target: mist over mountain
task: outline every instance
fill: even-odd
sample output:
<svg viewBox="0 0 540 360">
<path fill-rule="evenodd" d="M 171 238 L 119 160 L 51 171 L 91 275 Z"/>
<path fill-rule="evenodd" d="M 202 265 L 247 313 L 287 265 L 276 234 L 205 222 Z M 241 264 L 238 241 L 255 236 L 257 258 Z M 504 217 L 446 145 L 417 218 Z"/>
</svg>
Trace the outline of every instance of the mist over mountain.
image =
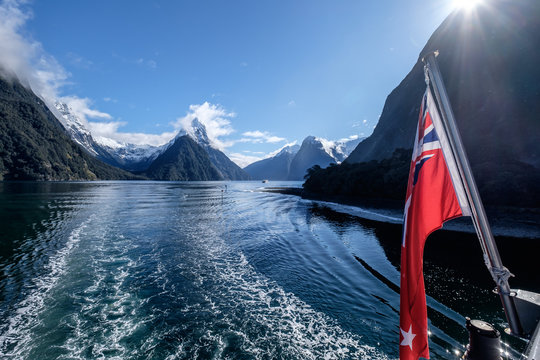
<svg viewBox="0 0 540 360">
<path fill-rule="evenodd" d="M 0 75 L 0 180 L 87 180 L 110 179 L 129 179 L 136 178 L 132 174 L 105 164 L 90 155 L 78 144 L 71 140 L 63 126 L 51 112 L 41 99 L 36 96 L 32 91 L 24 87 L 16 78 L 12 77 L 8 80 Z M 84 143 L 85 139 L 83 135 L 79 140 Z"/>
<path fill-rule="evenodd" d="M 434 50 L 439 50 L 438 62 L 471 165 L 484 201 L 493 204 L 539 206 L 540 202 L 540 149 L 538 145 L 540 102 L 540 10 L 540 2 L 533 0 L 515 1 L 495 0 L 478 7 L 474 16 L 467 16 L 460 12 L 453 12 L 435 31 L 420 54 L 419 59 L 411 71 L 387 98 L 380 120 L 372 135 L 357 146 L 345 163 L 359 169 L 371 162 L 392 158 L 396 149 L 411 149 L 414 141 L 415 130 L 421 98 L 425 90 L 422 55 Z M 317 176 L 324 177 L 331 174 L 322 171 Z M 329 177 L 326 181 L 315 179 L 318 183 L 330 183 Z M 405 186 L 389 182 L 388 186 Z M 340 193 L 340 189 L 334 188 L 333 192 Z M 407 178 L 394 175 L 394 179 Z M 352 167 L 342 177 L 353 171 Z M 317 191 L 325 191 L 323 186 Z"/>
</svg>

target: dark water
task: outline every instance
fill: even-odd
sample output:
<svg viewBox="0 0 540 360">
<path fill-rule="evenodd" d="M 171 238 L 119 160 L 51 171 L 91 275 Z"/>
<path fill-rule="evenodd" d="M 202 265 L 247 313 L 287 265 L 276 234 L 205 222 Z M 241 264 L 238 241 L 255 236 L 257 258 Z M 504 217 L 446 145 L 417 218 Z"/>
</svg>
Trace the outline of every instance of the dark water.
<svg viewBox="0 0 540 360">
<path fill-rule="evenodd" d="M 255 191 L 263 184 L 257 182 L 231 183 L 106 182 L 102 183 L 64 183 L 20 184 L 0 183 L 0 357 L 18 359 L 332 359 L 373 359 L 396 358 L 398 353 L 399 255 L 400 227 L 345 215 L 296 197 Z M 492 322 L 501 330 L 506 326 L 498 297 L 491 292 L 493 284 L 483 265 L 476 240 L 468 235 L 441 232 L 427 242 L 425 267 L 431 334 L 430 345 L 432 358 L 457 359 L 467 341 L 464 315 Z M 520 286 L 539 291 L 536 265 L 526 264 L 512 249 L 523 247 L 538 253 L 538 241 L 523 239 L 503 239 L 503 261 L 510 261 Z M 507 358 L 516 357 L 526 343 L 503 336 Z"/>
</svg>

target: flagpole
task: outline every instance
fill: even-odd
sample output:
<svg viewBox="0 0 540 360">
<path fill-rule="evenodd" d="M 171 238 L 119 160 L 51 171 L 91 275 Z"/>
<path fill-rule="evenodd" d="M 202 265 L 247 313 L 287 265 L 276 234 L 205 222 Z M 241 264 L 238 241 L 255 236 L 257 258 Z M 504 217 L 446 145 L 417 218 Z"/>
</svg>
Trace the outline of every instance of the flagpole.
<svg viewBox="0 0 540 360">
<path fill-rule="evenodd" d="M 484 255 L 486 265 L 497 285 L 497 289 L 500 296 L 511 331 L 514 335 L 522 335 L 522 329 L 508 282 L 511 273 L 504 267 L 489 225 L 487 217 L 470 167 L 449 100 L 440 71 L 437 64 L 436 58 L 438 51 L 427 54 L 422 60 L 426 65 L 429 78 L 433 85 L 435 96 L 440 108 L 444 126 L 447 133 L 452 150 L 454 154 L 471 210 L 471 215 Z"/>
</svg>

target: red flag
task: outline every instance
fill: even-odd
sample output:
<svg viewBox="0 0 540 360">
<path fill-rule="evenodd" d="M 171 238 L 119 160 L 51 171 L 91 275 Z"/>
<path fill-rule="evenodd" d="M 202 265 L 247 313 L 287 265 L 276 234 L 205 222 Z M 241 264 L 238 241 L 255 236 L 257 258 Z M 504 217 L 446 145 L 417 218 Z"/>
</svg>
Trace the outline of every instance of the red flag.
<svg viewBox="0 0 540 360">
<path fill-rule="evenodd" d="M 408 181 L 404 219 L 401 258 L 400 323 L 400 359 L 416 359 L 420 357 L 429 358 L 427 313 L 423 274 L 423 252 L 426 239 L 433 231 L 440 229 L 445 221 L 470 214 L 468 205 L 452 152 L 436 107 L 428 86 L 422 102 Z"/>
</svg>

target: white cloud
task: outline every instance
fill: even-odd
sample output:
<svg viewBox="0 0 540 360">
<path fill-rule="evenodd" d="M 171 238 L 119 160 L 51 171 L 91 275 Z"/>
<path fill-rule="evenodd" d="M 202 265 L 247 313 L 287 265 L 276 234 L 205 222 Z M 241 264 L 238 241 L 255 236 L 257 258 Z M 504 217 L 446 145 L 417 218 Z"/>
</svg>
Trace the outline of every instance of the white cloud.
<svg viewBox="0 0 540 360">
<path fill-rule="evenodd" d="M 227 155 L 229 156 L 228 157 L 239 166 L 243 168 L 250 164 L 260 160 L 264 158 L 260 156 L 248 155 L 247 155 L 240 153 L 231 153 Z"/>
<path fill-rule="evenodd" d="M 182 129 L 189 133 L 193 129 L 192 122 L 196 119 L 206 127 L 208 137 L 211 143 L 219 149 L 222 150 L 233 145 L 234 141 L 223 140 L 222 137 L 229 135 L 234 132 L 234 130 L 231 125 L 230 119 L 235 117 L 237 115 L 232 112 L 227 112 L 223 107 L 205 102 L 200 105 L 190 105 L 188 113 L 183 117 L 179 118 L 171 124 L 177 129 Z"/>
<path fill-rule="evenodd" d="M 22 8 L 23 2 L 12 0 L 6 0 L 0 6 L 0 73 L 9 78 L 18 78 L 24 85 L 29 87 L 37 94 L 50 104 L 50 101 L 56 97 L 58 88 L 64 84 L 69 75 L 58 63 L 54 58 L 45 53 L 40 43 L 22 35 L 23 29 L 27 21 L 32 17 L 32 13 L 27 9 Z"/>
<path fill-rule="evenodd" d="M 111 139 L 119 143 L 126 143 L 140 145 L 147 145 L 160 146 L 165 144 L 171 140 L 176 135 L 177 131 L 168 132 L 164 132 L 160 134 L 134 133 L 124 132 L 120 132 L 119 128 L 127 124 L 126 122 L 116 121 L 112 121 L 108 122 L 89 122 L 88 127 L 92 134 L 96 139 L 103 138 Z"/>
<path fill-rule="evenodd" d="M 286 140 L 285 138 L 274 136 L 267 132 L 264 132 L 257 130 L 253 131 L 248 131 L 243 133 L 244 138 L 237 140 L 238 142 L 251 143 L 276 143 L 281 142 Z"/>
<path fill-rule="evenodd" d="M 296 102 L 294 100 L 290 100 L 288 103 L 289 108 L 290 107 L 294 107 L 296 106 Z"/>
<path fill-rule="evenodd" d="M 151 69 L 156 69 L 157 67 L 157 63 L 155 60 L 149 59 L 139 58 L 135 60 L 134 63 L 141 66 L 145 66 Z"/>
<path fill-rule="evenodd" d="M 81 98 L 74 96 L 66 96 L 59 99 L 68 105 L 73 113 L 78 117 L 85 122 L 87 122 L 89 118 L 112 119 L 111 115 L 91 108 L 92 101 L 87 98 Z"/>
<path fill-rule="evenodd" d="M 89 69 L 93 66 L 93 62 L 77 54 L 72 52 L 67 52 L 67 57 L 71 63 L 75 66 L 85 69 Z"/>
<path fill-rule="evenodd" d="M 358 139 L 360 137 L 357 135 L 351 135 L 351 136 L 337 140 L 337 142 L 346 142 Z"/>
<path fill-rule="evenodd" d="M 365 125 L 367 124 L 367 120 L 365 119 L 361 122 Z"/>
</svg>

